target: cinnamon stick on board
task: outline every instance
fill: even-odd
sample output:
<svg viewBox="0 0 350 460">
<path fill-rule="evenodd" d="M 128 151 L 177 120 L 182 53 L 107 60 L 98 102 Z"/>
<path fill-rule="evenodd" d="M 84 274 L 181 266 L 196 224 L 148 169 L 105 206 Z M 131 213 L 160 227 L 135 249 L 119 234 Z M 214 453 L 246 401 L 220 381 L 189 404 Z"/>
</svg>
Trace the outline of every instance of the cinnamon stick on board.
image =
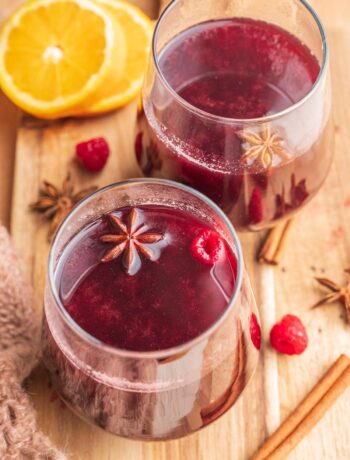
<svg viewBox="0 0 350 460">
<path fill-rule="evenodd" d="M 267 441 L 261 447 L 251 460 L 283 460 L 311 430 L 317 423 L 331 406 L 350 384 L 350 360 L 346 355 L 341 355 L 322 378 L 301 403 L 294 411 Z"/>
<path fill-rule="evenodd" d="M 258 255 L 258 260 L 260 263 L 264 263 L 272 265 L 278 265 L 281 260 L 286 244 L 287 238 L 292 227 L 294 220 L 290 219 L 279 224 L 270 231 Z"/>
</svg>

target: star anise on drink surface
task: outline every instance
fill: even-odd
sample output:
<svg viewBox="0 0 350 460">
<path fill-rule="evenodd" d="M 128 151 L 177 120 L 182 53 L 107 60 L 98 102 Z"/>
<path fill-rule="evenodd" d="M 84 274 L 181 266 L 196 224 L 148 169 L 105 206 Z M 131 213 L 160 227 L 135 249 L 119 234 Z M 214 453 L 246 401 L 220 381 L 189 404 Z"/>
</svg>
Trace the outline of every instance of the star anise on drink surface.
<svg viewBox="0 0 350 460">
<path fill-rule="evenodd" d="M 116 234 L 111 234 L 101 235 L 100 240 L 104 243 L 110 243 L 114 246 L 106 252 L 102 259 L 102 262 L 109 262 L 123 255 L 122 259 L 122 263 L 125 270 L 129 275 L 133 275 L 137 273 L 141 266 L 141 254 L 146 258 L 152 261 L 158 260 L 159 252 L 156 247 L 151 246 L 164 239 L 163 233 L 147 233 L 144 225 L 141 220 L 141 214 L 137 209 L 133 208 L 127 217 L 127 222 L 125 225 L 120 218 L 112 214 L 109 215 L 110 223 L 119 232 Z"/>
<path fill-rule="evenodd" d="M 332 291 L 315 304 L 312 308 L 318 307 L 322 305 L 338 302 L 342 303 L 345 309 L 348 323 L 350 324 L 350 281 L 348 281 L 346 285 L 342 286 L 338 284 L 327 278 L 318 278 L 317 276 L 316 281 L 321 285 L 326 287 Z M 350 270 L 344 270 L 348 273 L 350 273 Z"/>
<path fill-rule="evenodd" d="M 241 140 L 247 145 L 247 148 L 242 156 L 240 160 L 243 163 L 259 161 L 266 170 L 271 166 L 276 155 L 283 160 L 287 160 L 289 156 L 283 145 L 283 139 L 276 133 L 272 133 L 270 126 L 266 123 L 258 134 L 251 131 L 241 131 L 238 135 Z"/>
<path fill-rule="evenodd" d="M 49 182 L 43 181 L 42 187 L 39 190 L 39 195 L 38 200 L 30 205 L 31 210 L 42 213 L 46 219 L 51 221 L 49 233 L 49 240 L 54 235 L 59 225 L 76 203 L 97 189 L 98 187 L 94 186 L 87 188 L 75 193 L 71 175 L 68 174 L 62 185 L 61 190 Z"/>
</svg>

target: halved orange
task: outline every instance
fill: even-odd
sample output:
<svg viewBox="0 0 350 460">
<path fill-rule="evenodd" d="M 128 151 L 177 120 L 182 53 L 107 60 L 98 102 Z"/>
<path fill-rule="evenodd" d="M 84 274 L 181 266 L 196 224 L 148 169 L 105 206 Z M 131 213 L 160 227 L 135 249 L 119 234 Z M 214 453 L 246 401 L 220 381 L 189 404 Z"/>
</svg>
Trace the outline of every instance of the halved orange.
<svg viewBox="0 0 350 460">
<path fill-rule="evenodd" d="M 106 11 L 91 0 L 33 0 L 18 8 L 4 25 L 0 34 L 0 84 L 3 90 L 18 106 L 32 114 L 46 118 L 55 118 L 90 99 L 96 100 L 94 96 L 107 76 L 116 80 L 121 78 L 124 71 L 126 48 L 124 34 L 119 23 L 114 21 Z"/>
<path fill-rule="evenodd" d="M 125 36 L 126 44 L 126 58 L 123 76 L 119 79 L 114 78 L 112 72 L 108 75 L 104 83 L 94 95 L 93 100 L 89 100 L 89 104 L 84 104 L 78 112 L 83 115 L 90 115 L 118 108 L 128 103 L 140 93 L 141 88 L 149 54 L 153 30 L 153 23 L 140 9 L 133 5 L 120 0 L 95 0 L 96 4 L 102 8 L 121 25 Z"/>
</svg>

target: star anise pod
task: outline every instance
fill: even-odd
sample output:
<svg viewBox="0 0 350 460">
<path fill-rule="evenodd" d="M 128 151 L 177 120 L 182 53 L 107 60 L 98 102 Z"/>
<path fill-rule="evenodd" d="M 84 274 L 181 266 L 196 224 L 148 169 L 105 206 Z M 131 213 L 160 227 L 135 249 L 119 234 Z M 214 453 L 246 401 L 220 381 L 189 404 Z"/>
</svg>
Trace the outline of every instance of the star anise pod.
<svg viewBox="0 0 350 460">
<path fill-rule="evenodd" d="M 70 173 L 68 174 L 62 185 L 62 189 L 59 189 L 54 185 L 47 181 L 43 181 L 42 187 L 39 190 L 39 195 L 38 200 L 30 205 L 31 210 L 44 214 L 44 217 L 51 222 L 49 233 L 49 240 L 54 235 L 59 225 L 76 203 L 97 189 L 97 187 L 93 186 L 82 190 L 74 194 L 74 188 Z"/>
<path fill-rule="evenodd" d="M 112 225 L 118 232 L 117 234 L 108 234 L 100 236 L 100 240 L 105 243 L 111 243 L 115 245 L 107 251 L 102 259 L 102 262 L 109 262 L 117 258 L 123 253 L 122 264 L 128 275 L 135 275 L 141 267 L 141 261 L 140 254 L 152 261 L 158 260 L 159 254 L 156 248 L 152 248 L 151 245 L 160 241 L 165 237 L 160 233 L 146 233 L 145 225 L 140 220 L 140 213 L 137 209 L 133 208 L 127 218 L 127 222 L 125 225 L 120 218 L 110 213 L 109 218 Z"/>
<path fill-rule="evenodd" d="M 315 278 L 317 282 L 331 290 L 331 292 L 324 297 L 311 308 L 315 308 L 322 305 L 327 304 L 338 302 L 342 303 L 345 309 L 348 323 L 350 324 L 350 280 L 346 285 L 342 286 L 338 284 L 327 278 L 319 278 Z M 349 270 L 344 270 L 348 273 L 349 273 Z"/>
<path fill-rule="evenodd" d="M 276 133 L 272 133 L 271 130 L 270 125 L 264 124 L 259 134 L 251 131 L 242 131 L 238 134 L 241 140 L 248 145 L 248 146 L 240 160 L 243 163 L 259 161 L 265 169 L 269 169 L 276 155 L 282 160 L 286 160 L 290 157 L 287 152 L 283 147 L 283 139 Z"/>
</svg>

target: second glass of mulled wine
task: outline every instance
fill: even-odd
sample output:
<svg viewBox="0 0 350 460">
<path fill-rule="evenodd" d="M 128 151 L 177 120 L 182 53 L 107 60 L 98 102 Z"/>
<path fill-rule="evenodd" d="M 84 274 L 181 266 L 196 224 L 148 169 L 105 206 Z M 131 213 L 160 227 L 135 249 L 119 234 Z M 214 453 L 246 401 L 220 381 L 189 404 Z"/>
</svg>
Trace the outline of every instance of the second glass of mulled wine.
<svg viewBox="0 0 350 460">
<path fill-rule="evenodd" d="M 63 223 L 54 240 L 50 255 L 43 330 L 43 359 L 51 375 L 53 385 L 63 400 L 80 416 L 112 433 L 131 438 L 154 440 L 185 436 L 209 424 L 225 413 L 237 400 L 255 369 L 260 347 L 261 335 L 255 302 L 244 267 L 239 241 L 231 223 L 220 209 L 203 195 L 185 186 L 169 181 L 143 179 L 114 184 L 91 195 L 74 208 Z"/>
<path fill-rule="evenodd" d="M 332 160 L 330 114 L 331 98 L 327 42 L 322 25 L 313 9 L 303 0 L 258 0 L 246 2 L 209 0 L 203 1 L 175 0 L 164 12 L 156 26 L 153 43 L 153 51 L 143 91 L 143 113 L 139 115 L 138 131 L 135 144 L 137 159 L 145 176 L 171 178 L 192 186 L 208 196 L 226 212 L 238 230 L 257 230 L 274 225 L 281 219 L 289 218 L 315 195 L 326 178 Z"/>
</svg>

